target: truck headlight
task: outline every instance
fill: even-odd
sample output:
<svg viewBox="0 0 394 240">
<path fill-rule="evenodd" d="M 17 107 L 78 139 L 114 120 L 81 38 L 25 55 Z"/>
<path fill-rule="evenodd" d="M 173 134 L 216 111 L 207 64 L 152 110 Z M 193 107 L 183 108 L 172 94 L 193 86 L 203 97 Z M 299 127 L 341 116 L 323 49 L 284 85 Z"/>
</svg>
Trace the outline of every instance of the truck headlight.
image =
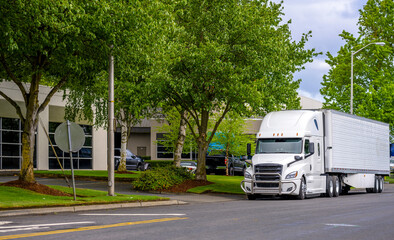
<svg viewBox="0 0 394 240">
<path fill-rule="evenodd" d="M 289 173 L 286 177 L 286 179 L 296 178 L 298 174 L 298 171 L 296 171 Z"/>
<path fill-rule="evenodd" d="M 248 179 L 252 179 L 252 176 L 249 172 L 245 171 L 244 176 L 244 177 Z"/>
</svg>

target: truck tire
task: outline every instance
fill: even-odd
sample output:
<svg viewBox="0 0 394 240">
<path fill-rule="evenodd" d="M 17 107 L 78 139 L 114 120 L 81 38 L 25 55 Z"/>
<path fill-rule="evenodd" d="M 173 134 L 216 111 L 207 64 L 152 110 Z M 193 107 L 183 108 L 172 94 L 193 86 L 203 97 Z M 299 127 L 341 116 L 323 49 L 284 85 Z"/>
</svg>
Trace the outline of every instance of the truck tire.
<svg viewBox="0 0 394 240">
<path fill-rule="evenodd" d="M 332 176 L 327 176 L 326 187 L 326 197 L 332 198 L 334 194 L 334 184 Z"/>
<path fill-rule="evenodd" d="M 301 177 L 300 186 L 299 196 L 298 194 L 297 199 L 302 200 L 304 200 L 306 197 L 306 188 L 307 190 L 306 184 L 304 176 L 302 179 Z"/>
<path fill-rule="evenodd" d="M 332 176 L 333 184 L 334 184 L 333 187 L 334 185 L 333 197 L 338 197 L 340 193 L 341 188 L 341 184 L 338 176 Z"/>
<path fill-rule="evenodd" d="M 255 200 L 256 199 L 256 195 L 252 194 L 247 194 L 248 201 L 249 200 Z"/>
<path fill-rule="evenodd" d="M 380 181 L 379 180 L 379 176 L 375 175 L 375 181 L 373 191 L 373 193 L 378 193 L 379 191 Z"/>
<path fill-rule="evenodd" d="M 379 188 L 378 193 L 382 193 L 384 189 L 384 177 L 383 176 L 379 176 Z"/>
</svg>

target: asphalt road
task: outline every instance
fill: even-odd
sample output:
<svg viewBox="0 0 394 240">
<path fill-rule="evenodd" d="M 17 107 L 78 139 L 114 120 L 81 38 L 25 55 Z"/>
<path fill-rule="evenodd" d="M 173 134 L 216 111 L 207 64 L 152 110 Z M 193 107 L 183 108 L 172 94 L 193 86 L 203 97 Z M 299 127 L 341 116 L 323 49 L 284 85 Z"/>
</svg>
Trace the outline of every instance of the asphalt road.
<svg viewBox="0 0 394 240">
<path fill-rule="evenodd" d="M 0 240 L 5 239 L 25 238 L 32 239 L 81 239 L 88 240 L 111 239 L 275 239 L 371 239 L 394 239 L 394 226 L 393 222 L 394 210 L 394 185 L 386 185 L 385 192 L 380 194 L 367 194 L 362 191 L 351 191 L 349 195 L 329 199 L 320 197 L 303 200 L 286 200 L 275 198 L 267 198 L 250 201 L 238 196 L 221 196 L 217 198 L 210 196 L 205 196 L 200 199 L 212 198 L 212 201 L 198 200 L 193 201 L 188 205 L 178 205 L 174 206 L 88 211 L 84 212 L 12 217 L 6 217 L 0 220 Z"/>
</svg>

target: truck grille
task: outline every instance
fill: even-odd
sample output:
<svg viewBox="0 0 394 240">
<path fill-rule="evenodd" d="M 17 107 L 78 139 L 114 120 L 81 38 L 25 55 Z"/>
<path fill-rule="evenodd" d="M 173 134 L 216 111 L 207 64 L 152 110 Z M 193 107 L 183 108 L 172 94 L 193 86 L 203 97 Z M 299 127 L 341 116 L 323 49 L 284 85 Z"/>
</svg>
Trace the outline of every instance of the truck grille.
<svg viewBox="0 0 394 240">
<path fill-rule="evenodd" d="M 263 188 L 278 188 L 279 186 L 280 176 L 282 173 L 282 167 L 284 166 L 277 164 L 258 164 L 260 165 L 255 165 L 255 180 L 258 181 L 268 181 L 266 182 L 261 183 L 256 183 L 256 187 Z"/>
</svg>

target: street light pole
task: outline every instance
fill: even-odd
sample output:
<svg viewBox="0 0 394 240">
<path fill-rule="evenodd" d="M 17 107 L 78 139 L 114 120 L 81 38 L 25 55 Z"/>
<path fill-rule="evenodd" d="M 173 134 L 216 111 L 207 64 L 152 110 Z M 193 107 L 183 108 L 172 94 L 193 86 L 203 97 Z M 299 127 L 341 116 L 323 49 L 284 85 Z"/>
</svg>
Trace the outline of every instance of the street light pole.
<svg viewBox="0 0 394 240">
<path fill-rule="evenodd" d="M 370 45 L 374 44 L 377 45 L 382 46 L 386 44 L 383 42 L 373 42 L 375 43 L 370 43 L 360 49 L 356 51 L 351 53 L 351 88 L 350 105 L 350 114 L 353 114 L 353 63 L 354 55 L 361 51 Z"/>
<path fill-rule="evenodd" d="M 114 190 L 115 192 L 114 165 L 114 58 L 111 53 L 109 60 L 109 70 L 108 93 L 109 91 L 108 100 L 108 120 L 107 141 L 107 159 L 108 181 L 108 196 L 115 196 Z"/>
</svg>

